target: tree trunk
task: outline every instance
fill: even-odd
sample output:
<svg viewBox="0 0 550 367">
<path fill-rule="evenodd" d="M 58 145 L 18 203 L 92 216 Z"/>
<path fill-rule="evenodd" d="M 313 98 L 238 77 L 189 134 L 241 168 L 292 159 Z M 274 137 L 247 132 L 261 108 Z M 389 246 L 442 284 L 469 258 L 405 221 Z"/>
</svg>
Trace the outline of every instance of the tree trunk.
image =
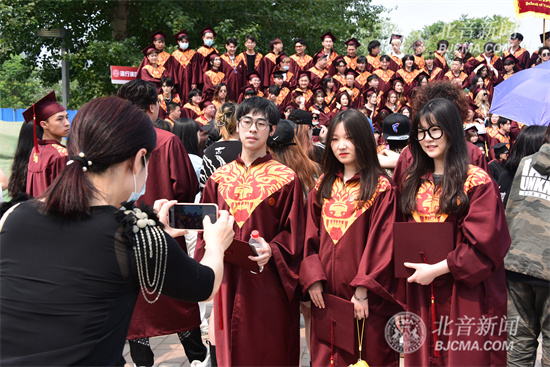
<svg viewBox="0 0 550 367">
<path fill-rule="evenodd" d="M 112 16 L 112 20 L 111 24 L 113 29 L 112 36 L 115 41 L 121 41 L 127 38 L 127 22 L 129 10 L 129 0 L 118 0 L 117 6 L 113 9 Z"/>
</svg>

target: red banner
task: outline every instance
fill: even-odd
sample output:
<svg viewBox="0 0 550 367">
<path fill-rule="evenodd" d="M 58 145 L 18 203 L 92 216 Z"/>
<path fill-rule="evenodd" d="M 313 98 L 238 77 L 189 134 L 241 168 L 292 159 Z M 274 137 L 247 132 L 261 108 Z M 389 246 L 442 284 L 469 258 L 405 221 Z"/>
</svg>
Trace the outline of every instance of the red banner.
<svg viewBox="0 0 550 367">
<path fill-rule="evenodd" d="M 550 0 L 531 0 L 527 1 L 523 0 L 515 0 L 515 8 L 517 17 L 533 16 L 542 18 L 550 20 Z"/>
<path fill-rule="evenodd" d="M 110 66 L 111 74 L 111 80 L 113 84 L 124 84 L 135 79 L 137 74 L 138 67 L 116 66 Z"/>
</svg>

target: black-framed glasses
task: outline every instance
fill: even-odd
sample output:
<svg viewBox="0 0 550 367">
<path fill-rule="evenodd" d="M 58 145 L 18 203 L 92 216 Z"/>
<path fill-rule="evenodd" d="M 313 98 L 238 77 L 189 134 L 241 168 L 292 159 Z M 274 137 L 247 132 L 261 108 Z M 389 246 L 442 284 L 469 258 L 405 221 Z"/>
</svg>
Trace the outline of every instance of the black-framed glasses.
<svg viewBox="0 0 550 367">
<path fill-rule="evenodd" d="M 249 129 L 255 124 L 256 128 L 258 131 L 262 131 L 266 130 L 269 126 L 269 124 L 266 119 L 260 118 L 259 118 L 254 121 L 252 118 L 248 117 L 243 117 L 239 120 L 239 125 L 240 123 L 241 127 L 248 130 Z"/>
<path fill-rule="evenodd" d="M 543 57 L 550 56 L 550 53 L 546 52 L 547 53 L 542 53 L 541 56 Z"/>
<path fill-rule="evenodd" d="M 427 133 L 427 135 L 428 135 L 434 140 L 440 139 L 443 135 L 443 130 L 438 126 L 431 126 L 431 127 L 425 130 L 426 129 L 418 129 L 416 139 L 417 141 L 421 141 L 425 139 Z"/>
</svg>

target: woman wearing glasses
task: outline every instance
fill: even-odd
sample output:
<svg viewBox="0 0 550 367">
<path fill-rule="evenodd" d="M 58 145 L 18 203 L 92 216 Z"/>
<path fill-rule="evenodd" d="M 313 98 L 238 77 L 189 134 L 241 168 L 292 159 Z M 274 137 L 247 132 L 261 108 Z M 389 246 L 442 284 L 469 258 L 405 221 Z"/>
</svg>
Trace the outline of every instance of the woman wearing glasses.
<svg viewBox="0 0 550 367">
<path fill-rule="evenodd" d="M 491 106 L 489 100 L 489 95 L 487 89 L 477 87 L 473 92 L 474 98 L 474 102 L 478 108 L 475 111 L 476 115 L 484 121 L 487 121 L 489 117 L 489 111 Z"/>
<path fill-rule="evenodd" d="M 404 263 L 416 272 L 406 280 L 406 299 L 407 311 L 414 313 L 421 318 L 426 327 L 426 339 L 416 352 L 405 354 L 405 365 L 437 365 L 502 366 L 506 364 L 507 310 L 506 299 L 506 284 L 503 263 L 503 259 L 510 245 L 510 239 L 498 188 L 484 170 L 470 164 L 459 111 L 454 103 L 444 98 L 437 98 L 426 103 L 415 116 L 412 124 L 410 148 L 414 161 L 404 174 L 405 179 L 400 188 L 399 206 L 410 222 L 451 222 L 455 224 L 454 235 L 454 249 L 447 255 L 446 259 L 434 264 L 420 263 Z M 405 332 L 405 345 L 412 340 L 412 336 Z"/>
<path fill-rule="evenodd" d="M 217 169 L 208 180 L 203 191 L 202 201 L 206 203 L 216 203 L 220 209 L 227 210 L 235 217 L 235 239 L 248 242 L 254 229 L 259 231 L 261 248 L 257 248 L 258 256 L 249 258 L 264 270 L 255 274 L 236 265 L 226 264 L 221 292 L 214 302 L 214 321 L 217 359 L 220 366 L 294 366 L 299 364 L 299 300 L 295 297 L 298 285 L 298 269 L 303 253 L 303 230 L 304 226 L 302 185 L 294 171 L 274 160 L 267 151 L 267 141 L 269 136 L 274 134 L 280 113 L 275 103 L 260 97 L 252 97 L 242 102 L 237 109 L 237 130 L 242 146 L 242 152 L 236 160 Z M 200 259 L 205 250 L 204 243 L 200 234 L 195 257 Z"/>
</svg>

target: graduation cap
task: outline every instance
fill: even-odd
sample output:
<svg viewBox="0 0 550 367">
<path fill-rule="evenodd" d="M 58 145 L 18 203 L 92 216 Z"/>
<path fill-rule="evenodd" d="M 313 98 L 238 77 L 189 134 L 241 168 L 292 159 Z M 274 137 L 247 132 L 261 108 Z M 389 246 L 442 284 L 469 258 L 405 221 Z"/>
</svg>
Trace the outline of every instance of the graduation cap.
<svg viewBox="0 0 550 367">
<path fill-rule="evenodd" d="M 540 34 L 540 39 L 541 43 L 543 43 L 550 38 L 550 31 L 548 31 L 548 32 Z"/>
<path fill-rule="evenodd" d="M 297 144 L 293 141 L 295 136 L 295 125 L 292 121 L 285 119 L 280 119 L 276 127 L 274 134 L 268 138 L 267 145 L 273 148 L 277 147 L 281 147 L 291 145 L 295 145 Z"/>
<path fill-rule="evenodd" d="M 212 62 L 216 59 L 214 58 L 218 58 L 221 56 L 218 53 L 214 52 L 212 52 L 208 57 L 208 61 L 211 62 Z"/>
<path fill-rule="evenodd" d="M 370 95 L 378 93 L 374 90 L 375 89 L 370 88 L 368 89 L 363 92 L 363 96 L 366 98 L 368 98 Z"/>
<path fill-rule="evenodd" d="M 503 61 L 503 65 L 510 65 L 519 63 L 518 59 L 512 54 L 510 54 L 506 56 L 501 60 Z"/>
<path fill-rule="evenodd" d="M 415 78 L 416 81 L 418 82 L 421 76 L 425 76 L 429 81 L 429 75 L 425 70 L 421 70 L 423 71 L 419 72 Z"/>
<path fill-rule="evenodd" d="M 40 123 L 40 121 L 45 121 L 54 114 L 67 110 L 57 102 L 54 91 L 50 92 L 50 93 L 43 97 L 22 113 L 26 123 L 30 123 L 32 120 L 34 127 L 34 143 L 35 151 L 38 152 L 38 147 L 36 131 L 36 125 Z"/>
<path fill-rule="evenodd" d="M 213 105 L 212 101 L 208 100 L 202 100 L 200 104 L 200 108 L 203 110 L 207 107 L 211 105 Z"/>
<path fill-rule="evenodd" d="M 349 44 L 356 46 L 354 47 L 359 48 L 361 45 L 358 40 L 354 38 L 351 38 L 343 43 L 348 46 L 351 45 Z"/>
<path fill-rule="evenodd" d="M 186 30 L 184 29 L 174 35 L 174 38 L 176 42 L 178 42 L 180 37 L 185 36 L 189 36 Z"/>
<path fill-rule="evenodd" d="M 485 90 L 485 89 L 481 87 L 477 87 L 473 90 L 473 94 L 474 98 L 479 94 L 477 93 L 483 92 L 481 91 Z"/>
<path fill-rule="evenodd" d="M 306 70 L 302 70 L 304 71 L 299 71 L 298 76 L 297 74 L 297 79 L 299 79 L 303 76 L 307 76 L 310 81 L 311 81 L 311 72 Z"/>
<path fill-rule="evenodd" d="M 261 80 L 260 74 L 256 71 L 254 70 L 250 72 L 246 75 L 247 80 L 250 81 L 255 77 L 256 77 Z"/>
<path fill-rule="evenodd" d="M 272 74 L 273 78 L 283 78 L 283 76 L 284 72 L 280 70 L 274 70 Z"/>
<path fill-rule="evenodd" d="M 509 150 L 506 144 L 507 143 L 499 143 L 489 148 L 494 150 L 496 156 L 498 156 L 501 154 L 508 152 Z"/>
<path fill-rule="evenodd" d="M 524 38 L 522 34 L 518 32 L 515 32 L 511 34 L 510 39 L 520 39 L 518 40 L 523 41 Z"/>
<path fill-rule="evenodd" d="M 392 92 L 396 94 L 398 93 L 392 88 L 391 88 L 385 92 L 384 95 L 386 99 L 389 98 L 389 97 Z"/>
<path fill-rule="evenodd" d="M 151 44 L 147 46 L 142 50 L 142 52 L 145 56 L 146 57 L 153 52 L 158 53 L 158 50 L 156 49 L 154 44 Z"/>
<path fill-rule="evenodd" d="M 240 88 L 240 91 L 243 95 L 244 93 L 252 91 L 256 95 L 257 93 L 255 89 L 252 85 L 248 84 Z"/>
<path fill-rule="evenodd" d="M 378 115 L 382 114 L 383 112 L 387 112 L 388 115 L 393 113 L 395 112 L 390 109 L 390 108 L 385 105 L 383 106 L 382 107 L 378 109 Z"/>
<path fill-rule="evenodd" d="M 296 110 L 296 105 L 292 102 L 288 103 L 284 108 L 284 111 L 286 111 L 290 109 L 292 110 Z"/>
<path fill-rule="evenodd" d="M 351 99 L 349 93 L 347 91 L 343 90 L 344 91 L 341 91 L 336 95 L 335 100 L 339 102 L 341 97 L 344 95 L 346 95 L 348 98 L 350 105 L 351 103 Z"/>
<path fill-rule="evenodd" d="M 337 39 L 330 31 L 328 32 L 327 32 L 320 36 L 320 38 L 323 42 L 327 37 L 332 39 L 332 40 L 334 43 Z"/>
<path fill-rule="evenodd" d="M 479 148 L 481 148 L 485 153 L 485 142 L 481 140 L 479 140 L 473 144 L 475 145 Z"/>
<path fill-rule="evenodd" d="M 346 76 L 351 75 L 353 75 L 355 79 L 359 74 L 356 71 L 350 68 L 346 70 L 345 73 Z"/>
<path fill-rule="evenodd" d="M 390 80 L 392 86 L 395 86 L 395 84 L 398 80 L 399 81 L 404 85 L 405 85 L 404 79 L 396 73 L 395 73 Z"/>
<path fill-rule="evenodd" d="M 382 125 L 383 134 L 384 140 L 399 140 L 397 141 L 407 140 L 409 137 L 411 129 L 411 125 L 410 121 L 408 117 L 400 113 L 392 113 L 385 118 Z"/>
<path fill-rule="evenodd" d="M 389 43 L 390 45 L 392 41 L 396 39 L 397 39 L 401 41 L 402 41 L 403 37 L 402 35 L 396 34 L 392 34 L 390 37 Z"/>
<path fill-rule="evenodd" d="M 279 65 L 284 59 L 288 57 L 284 52 L 284 51 L 278 56 L 277 56 L 276 60 L 276 64 Z"/>
<path fill-rule="evenodd" d="M 465 133 L 470 132 L 476 132 L 477 134 L 477 129 L 476 125 L 477 124 L 471 123 L 464 125 L 464 129 Z"/>
<path fill-rule="evenodd" d="M 321 58 L 325 58 L 326 60 L 326 56 L 323 51 L 324 50 L 321 50 L 315 54 L 312 59 L 313 63 L 314 64 L 318 63 L 316 62 Z"/>
<path fill-rule="evenodd" d="M 312 115 L 309 112 L 299 109 L 292 111 L 289 116 L 289 119 L 295 123 L 301 125 L 313 125 Z"/>
<path fill-rule="evenodd" d="M 165 39 L 167 38 L 166 35 L 163 31 L 159 30 L 149 35 L 150 38 L 154 41 L 160 39 Z"/>
<path fill-rule="evenodd" d="M 333 64 L 336 65 L 341 61 L 345 61 L 344 62 L 347 66 L 347 63 L 345 59 L 342 55 L 337 56 L 333 61 Z"/>
<path fill-rule="evenodd" d="M 200 31 L 201 36 L 205 37 L 204 36 L 205 34 L 210 32 L 211 33 L 212 33 L 215 38 L 217 34 L 216 33 L 213 29 L 212 27 L 208 26 L 204 28 Z"/>
</svg>

